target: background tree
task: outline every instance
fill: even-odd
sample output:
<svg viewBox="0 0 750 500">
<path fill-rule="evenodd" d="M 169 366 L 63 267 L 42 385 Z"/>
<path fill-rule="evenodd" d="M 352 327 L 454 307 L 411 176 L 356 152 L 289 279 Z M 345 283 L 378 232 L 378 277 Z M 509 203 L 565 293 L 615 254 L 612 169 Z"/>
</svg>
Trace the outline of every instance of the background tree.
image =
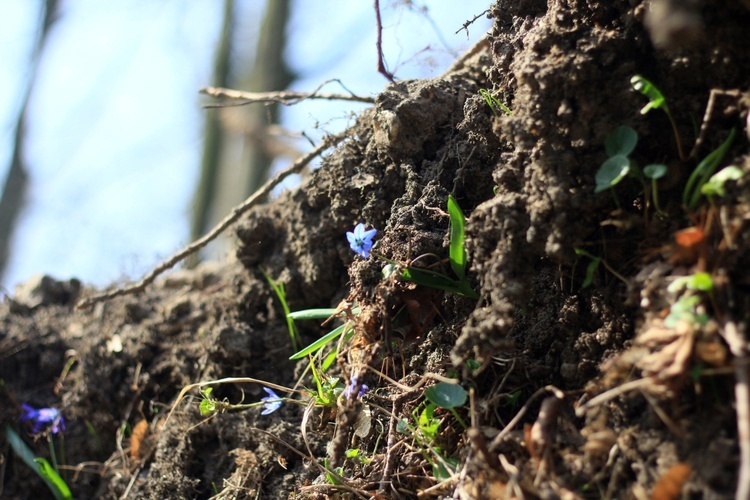
<svg viewBox="0 0 750 500">
<path fill-rule="evenodd" d="M 58 0 L 45 0 L 41 2 L 39 26 L 31 57 L 27 82 L 14 132 L 13 150 L 10 165 L 0 198 L 0 278 L 1 280 L 8 260 L 15 225 L 19 214 L 24 204 L 24 196 L 27 188 L 28 176 L 25 164 L 23 151 L 25 134 L 27 108 L 35 82 L 40 58 L 49 32 L 56 18 L 58 6 Z"/>
<path fill-rule="evenodd" d="M 207 109 L 205 138 L 200 180 L 196 190 L 191 228 L 191 239 L 196 240 L 241 201 L 254 192 L 267 178 L 274 159 L 281 153 L 273 136 L 273 125 L 278 123 L 278 105 L 252 106 Z M 239 44 L 235 36 L 236 12 L 234 0 L 226 0 L 222 34 L 215 61 L 214 85 L 258 92 L 285 89 L 294 79 L 283 58 L 286 45 L 286 27 L 289 16 L 289 0 L 277 0 L 267 3 L 254 53 Z M 194 266 L 198 260 L 197 256 L 189 260 L 189 265 Z M 221 249 L 214 247 L 217 254 L 222 253 Z"/>
</svg>

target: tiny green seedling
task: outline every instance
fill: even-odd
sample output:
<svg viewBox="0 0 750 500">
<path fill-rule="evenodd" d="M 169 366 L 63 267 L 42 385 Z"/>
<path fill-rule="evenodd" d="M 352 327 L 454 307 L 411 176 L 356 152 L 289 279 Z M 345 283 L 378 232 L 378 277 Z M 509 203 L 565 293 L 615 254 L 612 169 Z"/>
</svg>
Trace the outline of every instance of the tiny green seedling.
<svg viewBox="0 0 750 500">
<path fill-rule="evenodd" d="M 578 248 L 574 248 L 576 255 L 582 256 L 591 259 L 591 261 L 587 267 L 586 276 L 582 285 L 582 290 L 590 286 L 593 281 L 597 267 L 601 264 L 612 274 L 623 282 L 627 286 L 629 283 L 627 279 L 613 268 L 605 261 L 600 257 L 598 257 L 583 249 Z"/>
<path fill-rule="evenodd" d="M 595 176 L 596 185 L 595 192 L 598 193 L 607 189 L 612 189 L 628 175 L 637 179 L 643 186 L 644 192 L 651 191 L 654 204 L 658 212 L 661 212 L 658 197 L 657 180 L 665 175 L 667 171 L 667 166 L 659 164 L 652 164 L 647 166 L 641 171 L 636 162 L 630 157 L 638 142 L 637 132 L 629 126 L 619 126 L 610 133 L 605 141 L 605 150 L 609 158 L 601 165 Z M 620 206 L 619 201 L 613 189 L 612 191 L 613 197 L 618 207 Z M 646 178 L 651 180 L 650 187 L 647 183 Z"/>
<path fill-rule="evenodd" d="M 453 196 L 449 194 L 447 205 L 450 221 L 450 238 L 449 257 L 451 268 L 459 279 L 455 280 L 444 274 L 427 269 L 410 266 L 401 271 L 401 277 L 416 284 L 449 291 L 469 298 L 478 299 L 479 295 L 473 290 L 466 275 L 465 228 L 465 217 Z"/>
<path fill-rule="evenodd" d="M 261 269 L 262 273 L 271 286 L 280 302 L 284 311 L 287 321 L 287 325 L 293 349 L 296 351 L 300 349 L 300 343 L 299 336 L 294 323 L 294 319 L 290 317 L 290 309 L 286 300 L 285 291 L 283 283 L 273 280 L 265 270 Z"/>
<path fill-rule="evenodd" d="M 636 75 L 632 77 L 630 82 L 634 89 L 648 98 L 649 102 L 641 109 L 640 113 L 644 115 L 653 109 L 660 109 L 664 111 L 668 118 L 672 127 L 675 138 L 679 156 L 683 162 L 686 158 L 684 154 L 680 138 L 676 125 L 663 94 L 652 82 L 641 76 Z"/>
<path fill-rule="evenodd" d="M 462 406 L 466 403 L 468 395 L 465 389 L 459 385 L 441 382 L 425 390 L 425 398 L 433 404 L 442 408 L 449 410 L 464 429 L 469 428 L 456 411 L 455 408 Z"/>
<path fill-rule="evenodd" d="M 637 132 L 629 126 L 619 126 L 610 133 L 605 140 L 605 148 L 608 158 L 600 167 L 595 176 L 596 185 L 595 189 L 595 193 L 601 192 L 607 189 L 611 189 L 613 197 L 617 206 L 620 206 L 619 200 L 613 188 L 623 180 L 629 174 L 639 177 L 640 172 L 635 163 L 629 156 L 636 147 L 638 140 Z"/>
<path fill-rule="evenodd" d="M 358 448 L 355 448 L 346 450 L 345 455 L 346 458 L 354 461 L 358 463 L 363 465 L 367 465 L 372 462 L 372 458 L 367 457 L 362 450 Z"/>
<path fill-rule="evenodd" d="M 706 294 L 710 297 L 714 288 L 714 283 L 712 278 L 708 273 L 700 272 L 693 275 L 681 277 L 677 279 L 667 287 L 667 292 L 675 294 L 681 294 L 680 298 L 671 306 L 669 315 L 665 319 L 664 325 L 669 328 L 674 328 L 681 321 L 692 324 L 705 325 L 710 317 L 702 310 L 703 297 L 699 296 L 699 292 Z"/>
<path fill-rule="evenodd" d="M 657 212 L 661 212 L 659 201 L 657 184 L 657 180 L 665 176 L 668 170 L 668 166 L 661 164 L 651 164 L 643 167 L 643 174 L 646 178 L 651 179 L 651 190 L 652 196 Z"/>
<path fill-rule="evenodd" d="M 736 134 L 736 129 L 732 129 L 726 140 L 715 150 L 710 153 L 702 160 L 689 177 L 683 192 L 683 204 L 690 210 L 695 210 L 700 200 L 703 186 L 714 173 L 723 159 L 731 144 Z"/>
<path fill-rule="evenodd" d="M 512 111 L 508 107 L 491 94 L 488 90 L 484 89 L 480 89 L 480 94 L 483 98 L 492 111 L 493 115 L 499 116 L 498 109 L 502 111 L 505 115 L 512 115 Z"/>
<path fill-rule="evenodd" d="M 728 166 L 711 176 L 707 182 L 701 187 L 701 193 L 709 198 L 716 197 L 722 197 L 726 194 L 725 185 L 728 181 L 736 181 L 742 178 L 747 173 L 736 166 Z"/>
</svg>

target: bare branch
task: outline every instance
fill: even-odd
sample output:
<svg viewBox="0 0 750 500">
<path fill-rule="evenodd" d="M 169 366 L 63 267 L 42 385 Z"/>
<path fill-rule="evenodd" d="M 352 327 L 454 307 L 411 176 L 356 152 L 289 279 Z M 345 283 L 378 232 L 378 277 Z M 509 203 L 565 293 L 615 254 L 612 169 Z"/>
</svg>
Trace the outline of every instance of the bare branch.
<svg viewBox="0 0 750 500">
<path fill-rule="evenodd" d="M 142 291 L 161 274 L 170 269 L 185 258 L 203 248 L 236 221 L 251 208 L 258 204 L 279 184 L 290 175 L 300 171 L 316 157 L 327 149 L 340 143 L 345 138 L 345 133 L 326 137 L 322 143 L 305 155 L 299 158 L 287 168 L 277 174 L 241 204 L 237 206 L 220 222 L 208 233 L 173 255 L 157 266 L 141 280 L 134 284 L 90 297 L 80 301 L 76 307 L 80 309 L 89 307 L 97 303 L 121 296 L 133 294 Z"/>
<path fill-rule="evenodd" d="M 486 10 L 482 12 L 477 15 L 471 20 L 464 22 L 461 28 L 454 33 L 457 34 L 461 31 L 465 29 L 467 36 L 467 40 L 469 37 L 469 29 L 468 31 L 469 26 L 482 16 L 489 13 L 491 9 L 486 9 Z"/>
<path fill-rule="evenodd" d="M 734 362 L 735 370 L 735 393 L 736 415 L 740 456 L 740 465 L 735 498 L 740 499 L 750 498 L 750 376 L 748 369 L 747 341 L 734 321 L 727 320 L 722 331 L 723 337 L 735 358 Z"/>
<path fill-rule="evenodd" d="M 353 93 L 344 87 L 350 94 L 322 94 L 318 93 L 321 87 L 334 80 L 328 80 L 322 84 L 312 92 L 302 92 L 285 90 L 283 91 L 261 92 L 247 92 L 223 88 L 213 87 L 208 87 L 200 89 L 200 93 L 219 98 L 226 98 L 240 101 L 242 102 L 230 103 L 208 104 L 203 108 L 216 108 L 232 106 L 242 106 L 257 103 L 280 103 L 287 106 L 296 104 L 307 99 L 339 100 L 369 103 L 375 103 L 374 97 L 359 96 Z"/>
<path fill-rule="evenodd" d="M 394 75 L 386 69 L 382 47 L 382 25 L 379 0 L 374 0 L 374 5 L 376 16 L 377 39 L 376 44 L 378 56 L 378 71 L 391 82 L 395 82 Z"/>
</svg>

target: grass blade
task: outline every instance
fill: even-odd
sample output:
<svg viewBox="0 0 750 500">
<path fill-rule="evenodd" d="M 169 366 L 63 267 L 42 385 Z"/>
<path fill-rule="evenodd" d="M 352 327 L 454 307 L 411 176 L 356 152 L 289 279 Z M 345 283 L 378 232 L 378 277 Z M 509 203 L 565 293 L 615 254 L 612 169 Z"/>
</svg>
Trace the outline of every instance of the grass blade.
<svg viewBox="0 0 750 500">
<path fill-rule="evenodd" d="M 6 425 L 6 433 L 7 439 L 17 456 L 19 456 L 25 464 L 39 475 L 44 481 L 57 500 L 67 500 L 73 498 L 71 491 L 65 482 L 46 460 L 42 458 L 37 458 L 31 450 L 11 427 Z"/>
<path fill-rule="evenodd" d="M 450 243 L 449 256 L 452 269 L 461 280 L 465 278 L 466 256 L 464 245 L 465 239 L 465 219 L 461 210 L 453 196 L 449 195 L 447 204 L 448 212 L 450 216 Z"/>
<path fill-rule="evenodd" d="M 346 323 L 338 327 L 300 351 L 296 353 L 289 358 L 291 360 L 295 360 L 303 358 L 310 354 L 314 353 L 341 335 L 350 324 Z"/>
</svg>

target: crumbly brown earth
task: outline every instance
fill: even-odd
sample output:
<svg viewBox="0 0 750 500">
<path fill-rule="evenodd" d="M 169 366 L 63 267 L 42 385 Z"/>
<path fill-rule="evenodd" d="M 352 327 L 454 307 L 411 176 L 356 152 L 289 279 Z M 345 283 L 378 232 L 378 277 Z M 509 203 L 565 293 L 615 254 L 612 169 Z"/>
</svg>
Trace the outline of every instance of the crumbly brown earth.
<svg viewBox="0 0 750 500">
<path fill-rule="evenodd" d="M 725 498 L 735 495 L 740 464 L 734 372 L 742 372 L 750 279 L 747 181 L 730 182 L 725 196 L 687 212 L 680 202 L 688 174 L 735 129 L 739 132 L 719 166 L 734 164 L 747 171 L 747 90 L 750 86 L 749 8 L 740 2 L 499 0 L 490 11 L 495 20 L 487 48 L 439 79 L 390 84 L 348 132 L 348 137 L 299 188 L 254 211 L 238 224 L 236 261 L 174 272 L 139 294 L 76 310 L 76 301 L 94 292 L 74 281 L 38 280 L 0 304 L 0 420 L 18 431 L 39 456 L 49 456 L 45 437 L 35 440 L 20 422 L 20 403 L 61 408 L 65 418 L 63 474 L 77 498 L 269 498 L 344 497 L 413 498 L 419 495 L 458 498 Z M 328 409 L 285 403 L 279 411 L 262 417 L 258 408 L 201 417 L 197 388 L 178 401 L 179 392 L 189 384 L 243 376 L 289 387 L 315 388 L 305 360 L 294 363 L 285 316 L 261 270 L 283 283 L 291 310 L 359 304 L 355 332 L 327 373 L 345 381 L 356 372 L 370 388 L 360 402 L 343 400 Z M 382 277 L 383 260 L 354 256 L 344 236 L 358 221 L 379 229 L 375 252 L 396 262 L 431 264 L 448 257 L 449 219 L 445 211 L 451 193 L 466 213 L 470 277 L 479 301 Z M 642 184 L 628 177 L 612 192 L 594 193 L 596 171 L 605 159 L 606 136 L 618 125 L 631 125 L 640 135 L 633 157 L 641 166 L 659 161 L 671 167 L 658 186 L 662 214 L 657 212 Z M 396 424 L 424 408 L 424 391 L 440 377 L 456 377 L 472 397 L 456 414 L 470 426 L 465 430 L 451 412 L 438 409 L 439 434 L 431 449 L 398 430 Z M 663 112 L 638 113 L 647 100 L 629 85 L 633 74 L 645 75 L 665 93 L 687 156 L 700 130 L 711 90 L 734 92 L 718 96 L 702 142 L 691 157 L 681 162 L 669 121 Z M 46 497 L 46 487 L 10 450 L 4 432 L 0 438 L 0 494 L 5 498 Z M 215 399 L 248 404 L 265 396 L 259 383 L 215 383 Z M 666 290 L 675 277 L 710 273 L 713 292 Z M 444 483 L 434 478 L 435 447 L 459 466 Z M 305 345 L 330 330 L 314 321 L 297 322 Z M 494 115 L 478 91 L 489 88 L 513 113 Z M 326 460 L 340 468 L 343 484 L 333 485 L 320 470 Z M 590 259 L 575 255 L 576 247 L 603 259 L 584 289 Z M 675 324 L 668 315 L 692 295 L 697 304 Z M 358 447 L 367 464 L 341 455 Z M 694 238 L 675 238 L 676 231 L 687 228 Z M 739 342 L 730 338 L 737 324 Z M 361 430 L 368 414 L 370 431 Z"/>
</svg>

